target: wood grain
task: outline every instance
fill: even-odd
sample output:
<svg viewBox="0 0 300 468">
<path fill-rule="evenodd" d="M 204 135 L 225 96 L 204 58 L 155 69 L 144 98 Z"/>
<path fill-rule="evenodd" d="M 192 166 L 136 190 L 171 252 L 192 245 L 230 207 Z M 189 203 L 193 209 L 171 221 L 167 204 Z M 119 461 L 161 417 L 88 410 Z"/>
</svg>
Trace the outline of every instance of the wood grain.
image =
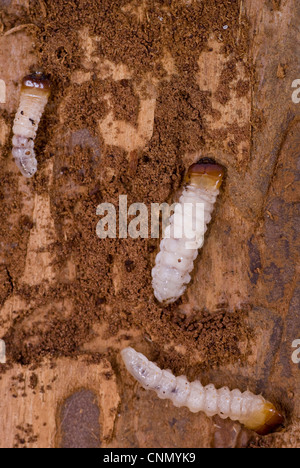
<svg viewBox="0 0 300 468">
<path fill-rule="evenodd" d="M 1 382 L 1 393 L 6 397 L 1 399 L 0 408 L 1 414 L 0 431 L 1 435 L 0 448 L 7 448 L 16 446 L 20 447 L 25 446 L 29 448 L 52 448 L 59 446 L 62 435 L 61 430 L 60 410 L 63 403 L 67 398 L 79 390 L 87 388 L 95 394 L 100 412 L 101 439 L 104 446 L 106 441 L 111 439 L 120 400 L 115 377 L 109 362 L 103 359 L 99 364 L 89 363 L 86 359 L 80 358 L 76 361 L 64 358 L 53 361 L 44 361 L 41 367 L 32 371 L 26 370 L 21 366 L 16 366 L 5 374 Z"/>
</svg>

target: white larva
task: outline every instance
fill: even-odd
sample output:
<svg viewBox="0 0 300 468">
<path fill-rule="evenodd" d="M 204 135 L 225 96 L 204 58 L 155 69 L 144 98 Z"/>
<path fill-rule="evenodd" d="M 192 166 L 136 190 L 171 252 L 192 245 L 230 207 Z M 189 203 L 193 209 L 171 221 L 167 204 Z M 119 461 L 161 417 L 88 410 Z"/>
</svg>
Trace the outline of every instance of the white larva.
<svg viewBox="0 0 300 468">
<path fill-rule="evenodd" d="M 30 178 L 37 172 L 37 163 L 34 150 L 34 142 L 41 117 L 50 95 L 50 82 L 40 72 L 24 77 L 22 83 L 19 107 L 16 114 L 13 127 L 12 154 L 19 169 L 25 178 Z"/>
<path fill-rule="evenodd" d="M 127 369 L 130 373 L 146 390 L 150 389 L 156 392 L 159 398 L 171 400 L 176 407 L 187 406 L 192 413 L 203 412 L 210 417 L 218 415 L 223 419 L 229 418 L 234 421 L 238 421 L 247 427 L 261 435 L 265 435 L 276 430 L 283 425 L 284 420 L 282 416 L 271 403 L 265 400 L 262 396 L 258 396 L 248 391 L 243 393 L 237 389 L 231 391 L 226 387 L 217 390 L 213 384 L 203 387 L 199 381 L 189 382 L 185 376 L 176 377 L 168 370 L 161 370 L 158 366 L 151 362 L 142 354 L 136 352 L 133 348 L 127 347 L 121 352 L 123 360 Z"/>
<path fill-rule="evenodd" d="M 6 362 L 6 345 L 4 341 L 5 340 L 0 339 L 0 364 L 5 364 Z"/>
<path fill-rule="evenodd" d="M 162 241 L 160 245 L 160 251 L 156 258 L 155 266 L 152 270 L 152 285 L 154 290 L 154 294 L 158 301 L 167 304 L 175 302 L 185 291 L 188 284 L 191 280 L 190 272 L 193 270 L 194 262 L 198 254 L 198 250 L 203 246 L 205 232 L 210 221 L 214 206 L 224 175 L 224 168 L 213 161 L 209 159 L 202 159 L 198 163 L 191 166 L 188 171 L 185 184 L 179 200 L 182 210 L 185 214 L 184 221 L 185 226 L 181 237 L 175 236 L 176 219 L 175 215 L 171 216 Z M 204 229 L 196 210 L 196 206 L 201 203 L 204 205 Z M 186 227 L 190 233 L 194 229 L 194 238 L 187 238 L 185 234 L 187 232 Z M 188 212 L 185 208 L 188 204 L 195 209 Z M 197 221 L 200 222 L 197 229 L 195 229 Z"/>
</svg>

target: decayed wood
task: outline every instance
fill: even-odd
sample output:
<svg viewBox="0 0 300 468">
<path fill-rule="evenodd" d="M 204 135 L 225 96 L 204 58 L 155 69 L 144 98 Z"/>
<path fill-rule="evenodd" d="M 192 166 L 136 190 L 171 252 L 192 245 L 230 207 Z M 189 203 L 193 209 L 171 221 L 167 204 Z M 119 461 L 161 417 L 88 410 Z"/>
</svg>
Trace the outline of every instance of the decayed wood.
<svg viewBox="0 0 300 468">
<path fill-rule="evenodd" d="M 21 366 L 16 366 L 5 374 L 1 382 L 1 394 L 6 396 L 1 398 L 0 406 L 1 416 L 0 422 L 1 448 L 12 447 L 16 445 L 20 447 L 25 446 L 29 448 L 53 448 L 60 445 L 61 437 L 61 419 L 60 410 L 65 399 L 79 390 L 87 388 L 95 394 L 100 413 L 100 420 L 102 447 L 112 437 L 115 421 L 120 400 L 115 377 L 109 362 L 104 359 L 98 364 L 92 364 L 81 358 L 76 361 L 70 359 L 62 358 L 54 362 L 44 361 L 41 366 L 33 371 L 26 370 Z"/>
<path fill-rule="evenodd" d="M 232 97 L 224 107 L 215 98 L 220 74 L 230 57 L 226 59 L 220 54 L 218 41 L 214 38 L 209 41 L 213 51 L 199 56 L 199 84 L 202 90 L 211 90 L 213 107 L 221 113 L 219 122 L 209 122 L 211 130 L 217 130 L 238 121 L 241 126 L 252 120 L 254 126 L 248 142 L 240 142 L 235 162 L 224 152 L 217 155 L 229 169 L 225 191 L 188 296 L 187 309 L 195 305 L 213 310 L 219 302 L 227 302 L 230 309 L 238 308 L 246 302 L 252 305 L 248 321 L 255 331 L 255 340 L 251 356 L 242 368 L 237 363 L 209 373 L 210 380 L 218 384 L 247 387 L 282 405 L 290 417 L 288 432 L 274 436 L 274 445 L 299 446 L 300 401 L 299 368 L 291 360 L 293 339 L 300 338 L 299 299 L 295 237 L 296 210 L 295 185 L 300 130 L 299 126 L 300 106 L 292 103 L 292 82 L 300 76 L 298 56 L 299 46 L 298 26 L 300 17 L 298 0 L 283 0 L 278 10 L 272 1 L 246 0 L 241 2 L 241 15 L 246 14 L 250 23 L 251 58 L 256 70 L 256 85 L 243 98 Z M 99 364 L 87 364 L 83 358 L 76 361 L 64 358 L 56 360 L 54 369 L 49 361 L 33 371 L 17 364 L 0 379 L 0 447 L 12 447 L 22 438 L 29 447 L 51 447 L 60 445 L 60 425 L 58 413 L 63 401 L 76 390 L 86 388 L 95 391 L 100 410 L 101 435 L 104 445 L 124 447 L 133 446 L 210 446 L 213 438 L 216 446 L 233 446 L 247 443 L 247 436 L 236 424 L 210 420 L 202 415 L 190 415 L 186 409 L 174 410 L 171 405 L 135 387 L 123 369 L 119 376 L 120 391 L 109 361 L 103 361 Z M 35 195 L 20 176 L 19 187 L 23 202 L 22 213 L 33 217 L 34 227 L 29 236 L 20 284 L 38 285 L 41 279 L 47 279 L 50 287 L 64 272 L 54 272 L 49 247 L 56 239 L 48 192 Z M 106 144 L 119 146 L 130 154 L 144 147 L 151 138 L 154 122 L 157 83 L 149 75 L 146 95 L 141 93 L 140 117 L 137 128 L 120 121 L 114 121 L 111 112 L 99 124 L 99 130 Z M 0 78 L 6 83 L 5 103 L 0 106 L 9 112 L 16 111 L 18 100 L 16 85 L 35 61 L 32 40 L 25 28 L 0 38 Z M 115 80 L 133 79 L 126 67 L 110 63 L 101 63 L 93 53 L 97 38 L 91 38 L 85 29 L 82 33 L 82 49 L 85 71 L 95 66 L 103 78 L 107 74 Z M 4 303 L 0 312 L 0 338 L 5 335 L 17 315 L 26 313 L 30 307 L 14 292 Z M 95 339 L 84 346 L 84 352 L 104 352 L 108 346 L 118 352 L 122 342 L 118 336 L 107 341 L 102 338 L 104 324 L 94 326 Z M 11 130 L 0 117 L 0 148 L 2 160 L 11 170 L 17 172 L 10 157 L 2 151 Z M 72 76 L 72 83 L 83 83 L 91 79 L 91 72 L 78 70 Z M 165 65 L 170 76 L 175 72 L 172 58 L 166 54 Z M 29 384 L 34 371 L 40 383 L 33 390 Z M 38 309 L 27 320 L 28 325 L 44 311 Z M 44 169 L 51 186 L 52 163 Z M 238 79 L 245 79 L 245 70 L 239 65 Z M 185 161 L 187 168 L 195 155 L 186 155 Z M 118 419 L 119 392 L 123 402 Z M 118 288 L 118 263 L 114 287 Z M 139 342 L 139 333 L 132 331 L 132 336 Z M 69 279 L 75 273 L 70 264 Z M 261 127 L 255 128 L 258 120 L 263 122 Z M 193 365 L 202 357 L 195 355 Z M 105 376 L 109 372 L 112 376 L 108 381 Z M 72 302 L 65 307 L 71 311 Z M 22 373 L 18 381 L 12 379 Z"/>
</svg>

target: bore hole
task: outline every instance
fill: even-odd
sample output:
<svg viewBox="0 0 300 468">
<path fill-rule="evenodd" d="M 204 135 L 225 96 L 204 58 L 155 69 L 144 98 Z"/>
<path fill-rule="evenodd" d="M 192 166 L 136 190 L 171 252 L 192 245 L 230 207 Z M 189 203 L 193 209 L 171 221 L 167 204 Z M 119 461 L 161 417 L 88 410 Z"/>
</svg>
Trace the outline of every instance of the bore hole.
<svg viewBox="0 0 300 468">
<path fill-rule="evenodd" d="M 211 164 L 215 165 L 216 163 L 217 162 L 213 159 L 208 157 L 203 157 L 205 158 L 201 158 L 197 163 L 198 164 Z"/>
</svg>

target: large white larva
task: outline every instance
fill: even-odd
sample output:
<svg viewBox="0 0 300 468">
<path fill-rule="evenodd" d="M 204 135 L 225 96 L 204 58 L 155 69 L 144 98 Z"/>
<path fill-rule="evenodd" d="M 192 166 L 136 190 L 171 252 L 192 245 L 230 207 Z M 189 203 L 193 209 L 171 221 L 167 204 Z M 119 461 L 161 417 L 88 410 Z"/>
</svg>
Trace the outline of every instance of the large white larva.
<svg viewBox="0 0 300 468">
<path fill-rule="evenodd" d="M 19 107 L 14 120 L 13 133 L 14 134 L 12 142 L 13 146 L 12 153 L 16 163 L 23 176 L 30 178 L 36 173 L 37 167 L 37 163 L 34 150 L 34 142 L 41 117 L 50 95 L 50 81 L 44 77 L 41 73 L 35 73 L 25 77 L 22 82 L 20 101 Z"/>
<path fill-rule="evenodd" d="M 191 412 L 203 412 L 210 417 L 218 415 L 223 419 L 229 418 L 234 421 L 238 421 L 250 429 L 261 435 L 265 435 L 275 431 L 283 425 L 284 421 L 283 417 L 270 402 L 266 401 L 262 396 L 258 396 L 248 391 L 242 393 L 237 389 L 231 391 L 226 387 L 217 390 L 213 384 L 203 387 L 199 381 L 188 382 L 185 376 L 176 377 L 168 370 L 161 370 L 158 366 L 151 362 L 142 354 L 137 352 L 132 348 L 128 347 L 121 351 L 123 360 L 127 369 L 134 378 L 146 389 L 154 390 L 160 399 L 170 399 L 176 407 L 188 407 Z"/>
<path fill-rule="evenodd" d="M 194 164 L 188 170 L 183 190 L 178 203 L 183 207 L 188 203 L 195 207 L 201 203 L 204 205 L 204 232 L 201 225 L 201 231 L 195 233 L 195 237 L 187 239 L 184 233 L 181 238 L 174 237 L 174 215 L 169 219 L 170 224 L 166 229 L 165 233 L 165 238 L 161 241 L 160 250 L 156 258 L 155 266 L 152 270 L 152 284 L 155 296 L 159 301 L 167 304 L 175 302 L 185 291 L 187 286 L 191 279 L 190 273 L 193 269 L 193 264 L 198 254 L 198 250 L 203 246 L 204 241 L 204 237 L 214 206 L 224 175 L 225 169 L 210 159 L 206 158 Z M 193 210 L 184 218 L 184 222 L 192 230 L 198 215 Z M 187 243 L 191 244 L 193 242 L 195 248 L 187 247 Z M 168 229 L 168 237 L 166 235 Z"/>
</svg>

